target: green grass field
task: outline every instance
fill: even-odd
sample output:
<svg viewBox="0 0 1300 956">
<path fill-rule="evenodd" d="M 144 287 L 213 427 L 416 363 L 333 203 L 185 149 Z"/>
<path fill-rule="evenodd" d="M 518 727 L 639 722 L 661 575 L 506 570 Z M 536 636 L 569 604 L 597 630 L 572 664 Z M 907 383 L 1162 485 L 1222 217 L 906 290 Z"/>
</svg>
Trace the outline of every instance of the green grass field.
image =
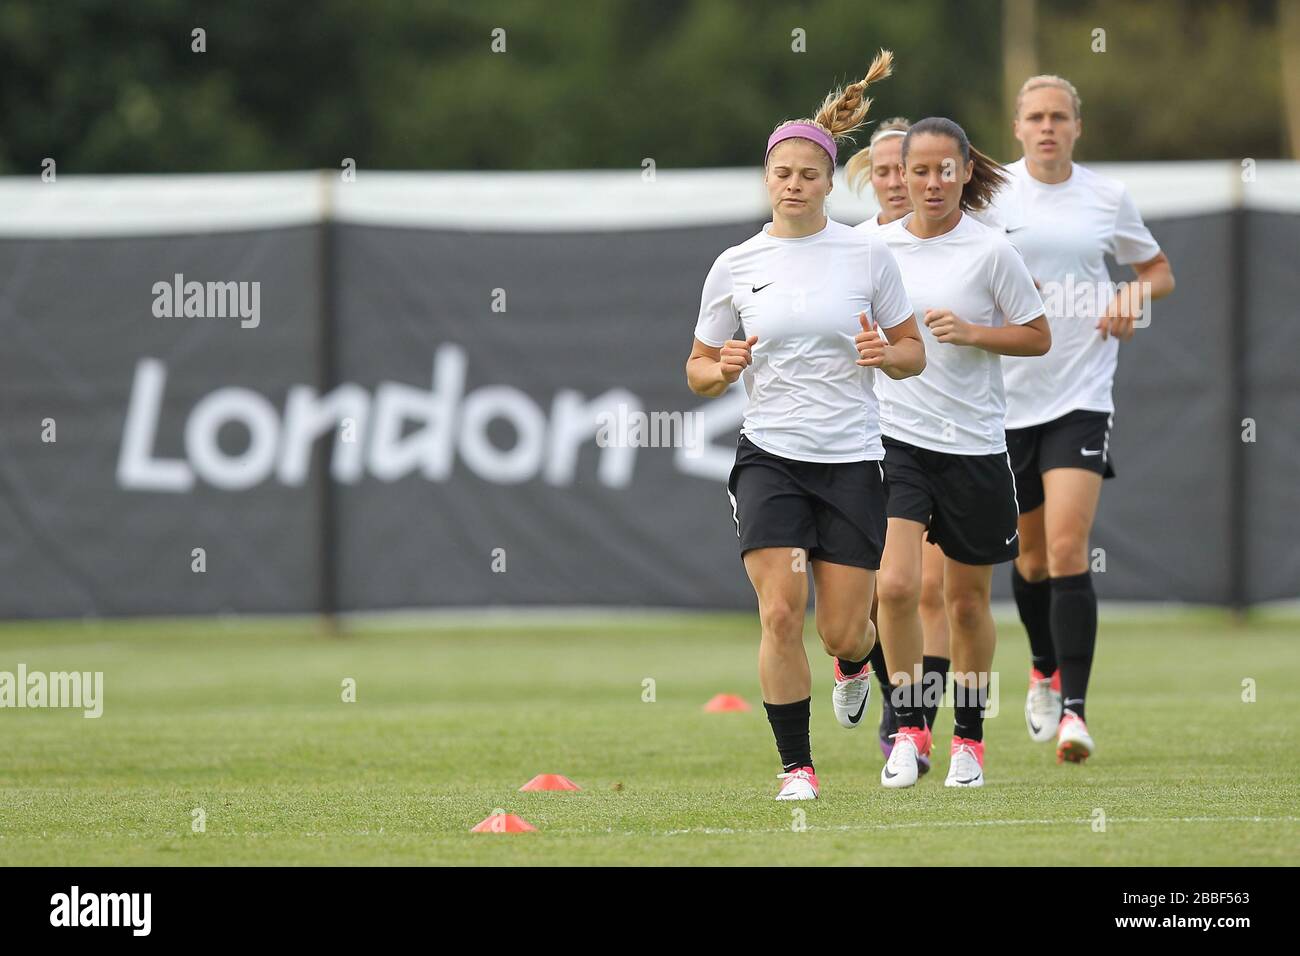
<svg viewBox="0 0 1300 956">
<path fill-rule="evenodd" d="M 1294 864 L 1300 845 L 1300 621 L 1280 618 L 1241 625 L 1209 612 L 1126 620 L 1104 617 L 1088 714 L 1100 752 L 1085 766 L 1057 766 L 1050 746 L 1030 743 L 1022 719 L 1028 649 L 1019 624 L 1000 621 L 1001 714 L 987 722 L 986 788 L 944 789 L 951 710 L 940 711 L 936 770 L 912 790 L 887 792 L 880 788 L 875 695 L 864 727 L 851 733 L 836 725 L 829 703 L 829 661 L 810 637 L 814 673 L 813 746 L 824 798 L 799 804 L 775 803 L 777 759 L 756 683 L 756 618 L 750 615 L 661 615 L 406 625 L 367 622 L 342 637 L 320 635 L 312 620 L 0 624 L 0 671 L 103 671 L 105 712 L 96 720 L 68 710 L 0 709 L 0 861 L 7 865 L 232 864 L 858 864 L 886 859 L 928 864 L 1195 865 Z M 518 813 L 541 830 L 531 835 L 470 834 L 468 829 L 496 808 Z M 564 773 L 585 788 L 577 793 L 518 793 L 517 788 L 539 771 Z M 701 705 L 719 691 L 742 693 L 756 708 L 748 714 L 704 714 Z M 357 702 L 341 701 L 343 679 L 356 679 Z M 642 702 L 644 679 L 655 680 L 655 702 Z M 1255 703 L 1241 700 L 1246 678 L 1255 680 Z M 192 832 L 194 809 L 204 811 L 205 832 Z M 1098 809 L 1106 816 L 1104 833 L 1092 825 Z"/>
</svg>

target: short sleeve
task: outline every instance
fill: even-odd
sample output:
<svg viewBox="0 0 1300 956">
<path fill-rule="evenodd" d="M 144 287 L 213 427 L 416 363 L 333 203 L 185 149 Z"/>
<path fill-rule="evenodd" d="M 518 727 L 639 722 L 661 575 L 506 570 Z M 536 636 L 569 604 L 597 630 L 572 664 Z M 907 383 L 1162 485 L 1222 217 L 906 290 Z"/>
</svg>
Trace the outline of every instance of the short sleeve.
<svg viewBox="0 0 1300 956">
<path fill-rule="evenodd" d="M 1006 221 L 1003 211 L 996 204 L 991 204 L 980 210 L 972 210 L 965 213 L 978 222 L 990 228 L 1000 231 L 1005 231 Z"/>
<path fill-rule="evenodd" d="M 1160 247 L 1143 221 L 1141 215 L 1127 190 L 1122 187 L 1111 246 L 1111 251 L 1119 264 L 1124 265 L 1145 262 L 1155 258 L 1160 252 Z"/>
<path fill-rule="evenodd" d="M 995 244 L 991 290 L 997 308 L 1008 324 L 1025 324 L 1046 313 L 1044 303 L 1031 275 L 1019 251 L 1006 239 L 999 236 Z"/>
<path fill-rule="evenodd" d="M 695 331 L 695 338 L 709 346 L 717 348 L 725 344 L 739 325 L 733 302 L 733 282 L 725 253 L 715 261 L 706 278 L 702 294 L 700 310 Z"/>
<path fill-rule="evenodd" d="M 881 328 L 892 328 L 914 316 L 913 306 L 904 286 L 898 265 L 887 245 L 882 241 L 873 241 L 870 266 L 873 292 L 871 302 L 873 322 Z"/>
</svg>

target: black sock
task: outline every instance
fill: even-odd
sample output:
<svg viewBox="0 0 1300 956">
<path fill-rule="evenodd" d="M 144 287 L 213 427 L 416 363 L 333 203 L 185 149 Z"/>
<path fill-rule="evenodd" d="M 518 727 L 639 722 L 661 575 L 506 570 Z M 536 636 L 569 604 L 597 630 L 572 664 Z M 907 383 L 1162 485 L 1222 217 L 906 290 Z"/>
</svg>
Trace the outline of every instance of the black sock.
<svg viewBox="0 0 1300 956">
<path fill-rule="evenodd" d="M 983 732 L 984 707 L 987 701 L 987 684 L 978 688 L 972 688 L 954 683 L 954 736 L 976 741 L 983 741 Z"/>
<path fill-rule="evenodd" d="M 891 690 L 882 643 L 878 638 L 868 658 L 868 659 L 878 680 L 882 693 L 882 700 L 887 700 Z"/>
<path fill-rule="evenodd" d="M 785 704 L 763 703 L 773 730 L 784 770 L 788 772 L 801 767 L 812 767 L 809 737 L 810 706 L 811 696 L 801 701 Z"/>
<path fill-rule="evenodd" d="M 1061 690 L 1064 707 L 1084 720 L 1084 702 L 1095 649 L 1097 626 L 1097 602 L 1090 571 L 1075 575 L 1051 578 L 1051 627 L 1061 674 Z"/>
<path fill-rule="evenodd" d="M 891 698 L 896 718 L 896 723 L 899 728 L 907 727 L 921 729 L 926 727 L 921 693 L 922 685 L 917 683 L 909 683 L 900 685 L 891 689 Z"/>
<path fill-rule="evenodd" d="M 1053 640 L 1052 601 L 1052 587 L 1050 579 L 1029 583 L 1012 563 L 1012 589 L 1020 618 L 1028 633 L 1034 667 L 1047 678 L 1057 670 L 1058 660 Z"/>
<path fill-rule="evenodd" d="M 869 657 L 859 661 L 851 661 L 841 658 L 837 658 L 841 675 L 847 677 L 857 676 L 870 659 Z"/>
<path fill-rule="evenodd" d="M 923 708 L 926 726 L 933 728 L 940 703 L 943 695 L 949 663 L 949 658 L 926 655 L 923 659 L 923 683 L 924 691 Z"/>
</svg>

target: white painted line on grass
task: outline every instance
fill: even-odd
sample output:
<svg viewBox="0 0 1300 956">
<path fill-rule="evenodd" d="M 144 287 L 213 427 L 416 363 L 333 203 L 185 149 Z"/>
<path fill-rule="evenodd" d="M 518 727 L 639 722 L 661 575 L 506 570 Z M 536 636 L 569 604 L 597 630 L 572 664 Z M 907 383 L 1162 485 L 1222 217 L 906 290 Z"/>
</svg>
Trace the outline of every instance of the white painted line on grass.
<svg viewBox="0 0 1300 956">
<path fill-rule="evenodd" d="M 923 821 L 899 823 L 830 825 L 822 826 L 809 824 L 806 832 L 823 831 L 895 830 L 1013 826 L 1035 826 L 1064 824 L 1077 825 L 1092 825 L 1092 818 L 1073 819 L 1024 819 L 957 821 Z M 1271 817 L 1238 817 L 1135 817 L 1131 818 L 1107 817 L 1106 824 L 1153 823 L 1300 822 L 1300 817 L 1291 816 Z M 652 835 L 667 836 L 691 834 L 746 834 L 792 832 L 788 826 L 776 828 L 742 829 L 730 828 L 691 828 L 657 832 Z M 626 831 L 624 835 L 636 835 L 631 831 Z"/>
</svg>

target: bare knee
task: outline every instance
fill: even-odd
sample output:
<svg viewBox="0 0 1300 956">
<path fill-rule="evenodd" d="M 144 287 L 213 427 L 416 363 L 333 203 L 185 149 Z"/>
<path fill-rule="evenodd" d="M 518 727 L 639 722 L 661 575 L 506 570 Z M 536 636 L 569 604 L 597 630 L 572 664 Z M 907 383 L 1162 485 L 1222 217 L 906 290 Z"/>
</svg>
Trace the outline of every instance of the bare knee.
<svg viewBox="0 0 1300 956">
<path fill-rule="evenodd" d="M 946 603 L 947 614 L 952 627 L 957 630 L 968 631 L 977 630 L 990 613 L 988 593 L 982 591 L 964 589 L 947 594 Z"/>
<path fill-rule="evenodd" d="M 920 608 L 923 614 L 942 614 L 945 609 L 943 590 L 943 583 L 941 578 L 936 580 L 927 578 L 923 580 L 919 598 Z"/>
<path fill-rule="evenodd" d="M 864 638 L 871 625 L 866 619 L 857 621 L 818 622 L 818 632 L 825 651 L 830 655 L 846 660 L 858 660 L 861 653 Z"/>
<path fill-rule="evenodd" d="M 1088 570 L 1087 542 L 1086 537 L 1070 534 L 1056 536 L 1048 543 L 1047 558 L 1048 571 L 1052 577 L 1059 577 L 1080 574 Z"/>
<path fill-rule="evenodd" d="M 1042 547 L 1032 548 L 1026 548 L 1022 541 L 1020 553 L 1014 560 L 1015 569 L 1023 579 L 1031 583 L 1039 583 L 1049 576 L 1048 557 L 1046 549 Z"/>
<path fill-rule="evenodd" d="M 801 643 L 805 609 L 792 603 L 784 601 L 773 601 L 761 607 L 760 616 L 764 640 Z"/>
<path fill-rule="evenodd" d="M 921 588 L 919 580 L 914 576 L 906 574 L 894 574 L 883 570 L 878 574 L 877 587 L 877 595 L 880 606 L 894 613 L 912 611 L 918 607 L 921 596 Z"/>
</svg>

